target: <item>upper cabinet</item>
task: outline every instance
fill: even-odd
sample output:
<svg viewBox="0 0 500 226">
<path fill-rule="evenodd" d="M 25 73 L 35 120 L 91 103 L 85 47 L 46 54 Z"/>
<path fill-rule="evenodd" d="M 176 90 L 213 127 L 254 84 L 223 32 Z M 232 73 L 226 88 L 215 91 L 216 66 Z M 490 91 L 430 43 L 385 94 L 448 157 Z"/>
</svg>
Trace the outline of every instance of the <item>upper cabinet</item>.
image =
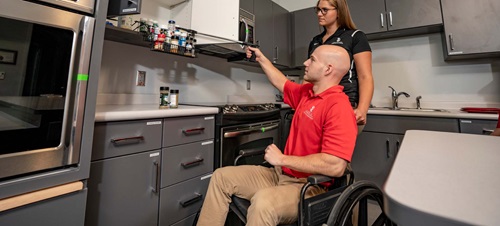
<svg viewBox="0 0 500 226">
<path fill-rule="evenodd" d="M 441 30 L 442 21 L 440 0 L 349 0 L 348 2 L 350 11 L 353 19 L 358 28 L 366 33 L 369 39 L 376 39 L 434 32 Z"/>
<path fill-rule="evenodd" d="M 290 66 L 291 59 L 290 54 L 290 38 L 291 34 L 290 29 L 290 15 L 287 10 L 270 0 L 254 0 L 255 26 L 256 24 L 255 33 L 256 41 L 264 55 L 276 65 L 286 67 Z"/>
<path fill-rule="evenodd" d="M 292 55 L 293 57 L 291 67 L 300 67 L 304 66 L 303 63 L 307 60 L 308 50 L 309 44 L 313 37 L 319 34 L 323 31 L 323 28 L 319 25 L 317 17 L 314 11 L 314 7 L 303 9 L 292 12 L 291 20 L 291 24 L 293 36 L 292 47 Z"/>
<path fill-rule="evenodd" d="M 444 30 L 443 39 L 443 46 L 446 60 L 453 59 L 459 59 L 498 56 L 500 55 L 500 13 L 500 1 L 496 0 L 482 0 L 478 1 L 462 0 L 441 0 L 443 11 Z"/>
</svg>

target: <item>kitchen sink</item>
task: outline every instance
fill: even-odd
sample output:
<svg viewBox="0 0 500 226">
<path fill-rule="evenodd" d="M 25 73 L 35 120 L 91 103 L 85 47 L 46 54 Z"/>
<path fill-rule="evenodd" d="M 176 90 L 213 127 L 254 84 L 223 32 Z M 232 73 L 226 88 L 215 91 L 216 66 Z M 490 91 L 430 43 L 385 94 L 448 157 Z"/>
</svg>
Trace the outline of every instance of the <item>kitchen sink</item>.
<svg viewBox="0 0 500 226">
<path fill-rule="evenodd" d="M 446 110 L 442 109 L 424 108 L 416 109 L 418 108 L 402 108 L 394 109 L 390 107 L 372 107 L 368 109 L 375 110 L 386 110 L 401 111 L 405 111 L 422 112 L 449 112 Z"/>
</svg>

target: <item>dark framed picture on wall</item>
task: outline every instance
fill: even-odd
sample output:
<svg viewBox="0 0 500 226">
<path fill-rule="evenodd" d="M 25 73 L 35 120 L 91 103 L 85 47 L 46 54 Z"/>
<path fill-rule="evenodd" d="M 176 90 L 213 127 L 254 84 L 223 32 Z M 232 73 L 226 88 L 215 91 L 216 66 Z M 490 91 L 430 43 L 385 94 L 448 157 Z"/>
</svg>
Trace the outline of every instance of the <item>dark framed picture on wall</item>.
<svg viewBox="0 0 500 226">
<path fill-rule="evenodd" d="M 17 51 L 4 49 L 0 49 L 0 64 L 11 64 L 15 65 L 16 64 L 17 56 Z"/>
</svg>

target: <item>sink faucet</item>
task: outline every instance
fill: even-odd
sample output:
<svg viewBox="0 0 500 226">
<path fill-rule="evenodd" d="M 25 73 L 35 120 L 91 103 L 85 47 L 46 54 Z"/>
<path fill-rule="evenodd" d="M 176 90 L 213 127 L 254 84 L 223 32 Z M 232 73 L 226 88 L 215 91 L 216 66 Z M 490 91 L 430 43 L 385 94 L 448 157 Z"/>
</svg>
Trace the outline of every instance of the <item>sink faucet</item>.
<svg viewBox="0 0 500 226">
<path fill-rule="evenodd" d="M 395 110 L 399 109 L 398 104 L 398 99 L 400 95 L 405 95 L 403 96 L 407 97 L 407 98 L 411 96 L 407 93 L 405 92 L 396 92 L 396 90 L 391 86 L 387 86 L 392 90 L 391 94 L 392 102 L 392 109 Z"/>
</svg>

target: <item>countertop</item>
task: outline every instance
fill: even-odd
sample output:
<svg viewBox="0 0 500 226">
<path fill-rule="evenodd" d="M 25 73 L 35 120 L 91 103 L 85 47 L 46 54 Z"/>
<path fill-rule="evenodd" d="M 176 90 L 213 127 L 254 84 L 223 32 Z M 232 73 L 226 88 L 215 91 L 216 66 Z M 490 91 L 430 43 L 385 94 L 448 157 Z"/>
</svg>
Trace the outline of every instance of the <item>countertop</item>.
<svg viewBox="0 0 500 226">
<path fill-rule="evenodd" d="M 498 174 L 498 167 L 500 163 L 500 137 L 458 133 L 409 130 L 406 134 L 387 180 L 383 188 L 385 194 L 384 209 L 389 218 L 399 225 L 500 225 L 500 197 L 498 193 L 500 186 L 500 178 Z"/>
<path fill-rule="evenodd" d="M 498 114 L 478 113 L 469 113 L 461 111 L 458 109 L 443 109 L 448 112 L 423 112 L 411 111 L 389 110 L 369 109 L 368 115 L 372 114 L 377 115 L 383 115 L 406 116 L 429 117 L 446 118 L 469 119 L 477 119 L 494 120 L 498 120 Z"/>
<path fill-rule="evenodd" d="M 159 109 L 159 105 L 96 105 L 95 121 L 98 122 L 112 121 L 133 120 L 141 119 L 162 118 L 173 117 L 192 116 L 197 115 L 218 114 L 219 109 L 215 107 L 205 107 L 191 106 L 179 105 L 179 108 Z"/>
</svg>

